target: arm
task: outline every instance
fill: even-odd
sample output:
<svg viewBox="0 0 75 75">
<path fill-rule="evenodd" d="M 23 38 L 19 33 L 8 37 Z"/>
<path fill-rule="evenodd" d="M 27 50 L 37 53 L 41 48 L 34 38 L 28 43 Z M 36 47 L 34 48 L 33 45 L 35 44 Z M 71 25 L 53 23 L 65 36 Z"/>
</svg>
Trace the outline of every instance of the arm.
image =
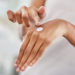
<svg viewBox="0 0 75 75">
<path fill-rule="evenodd" d="M 19 69 L 18 72 L 22 71 L 20 70 L 25 70 L 26 68 L 32 64 L 33 66 L 42 55 L 46 48 L 56 40 L 56 39 L 64 36 L 68 41 L 71 41 L 69 42 L 75 46 L 75 26 L 74 26 L 70 23 L 64 20 L 58 19 L 55 20 L 53 20 L 46 23 L 42 25 L 41 25 L 43 29 L 42 31 L 37 31 L 37 27 L 32 28 L 34 29 L 29 30 L 29 32 L 27 32 L 26 37 L 25 37 L 22 45 L 20 51 L 18 58 L 16 62 L 17 65 Z"/>
<path fill-rule="evenodd" d="M 63 36 L 66 37 L 67 41 L 68 39 L 70 43 L 75 46 L 75 26 L 70 23 L 68 23 L 67 26 L 67 30 L 68 30 L 66 35 Z"/>
</svg>

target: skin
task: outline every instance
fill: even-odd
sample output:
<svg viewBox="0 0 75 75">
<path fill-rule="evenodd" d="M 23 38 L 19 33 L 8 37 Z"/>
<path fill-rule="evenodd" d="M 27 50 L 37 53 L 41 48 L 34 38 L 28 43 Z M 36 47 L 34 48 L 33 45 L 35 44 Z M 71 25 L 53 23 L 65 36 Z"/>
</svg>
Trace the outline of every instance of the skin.
<svg viewBox="0 0 75 75">
<path fill-rule="evenodd" d="M 31 3 L 31 5 L 29 7 L 25 6 L 23 6 L 18 10 L 15 12 L 14 12 L 10 10 L 7 11 L 8 18 L 11 22 L 15 23 L 16 21 L 18 24 L 22 24 L 19 26 L 20 38 L 23 39 L 23 37 L 26 33 L 29 28 L 30 27 L 34 25 L 39 26 L 42 19 L 44 18 L 45 14 L 45 9 L 44 5 L 46 0 L 32 0 Z"/>
<path fill-rule="evenodd" d="M 45 8 L 43 7 L 45 3 L 46 0 L 32 0 L 31 5 L 30 7 L 26 7 L 26 6 L 21 7 L 18 11 L 14 12 L 10 10 L 7 11 L 9 12 L 7 12 L 9 20 L 13 22 L 17 22 L 22 25 L 19 26 L 19 30 L 21 39 L 23 39 L 23 42 L 20 50 L 19 55 L 15 64 L 15 66 L 17 70 L 17 72 L 19 72 L 23 71 L 29 66 L 31 66 L 35 64 L 42 55 L 48 46 L 54 42 L 57 38 L 64 37 L 73 45 L 75 46 L 75 26 L 74 26 L 70 23 L 66 21 L 58 19 L 51 21 L 48 22 L 42 25 L 42 26 L 44 29 L 44 30 L 40 32 L 36 31 L 37 27 L 35 25 L 39 26 L 40 25 L 40 21 L 44 18 L 45 12 Z M 26 33 L 26 37 L 25 35 Z"/>
<path fill-rule="evenodd" d="M 28 66 L 33 65 L 35 64 L 42 55 L 48 46 L 54 42 L 56 40 L 58 39 L 56 38 L 64 37 L 73 45 L 75 46 L 75 37 L 74 39 L 75 35 L 75 26 L 74 26 L 70 23 L 66 21 L 58 19 L 54 20 L 53 20 L 46 23 L 41 26 L 41 27 L 45 28 L 43 30 L 39 32 L 40 31 L 35 30 L 38 28 L 36 27 L 34 27 L 30 29 L 24 38 L 20 51 L 19 55 L 15 64 L 16 64 L 17 72 L 20 72 L 25 70 Z"/>
</svg>

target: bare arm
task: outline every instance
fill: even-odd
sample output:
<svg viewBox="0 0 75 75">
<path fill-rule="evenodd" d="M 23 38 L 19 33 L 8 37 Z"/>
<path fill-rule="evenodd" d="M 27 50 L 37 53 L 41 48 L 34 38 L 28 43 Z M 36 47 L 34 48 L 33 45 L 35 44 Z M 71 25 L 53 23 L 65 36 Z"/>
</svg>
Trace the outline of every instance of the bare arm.
<svg viewBox="0 0 75 75">
<path fill-rule="evenodd" d="M 67 41 L 68 39 L 70 43 L 75 46 L 75 26 L 70 23 L 69 22 L 67 26 L 68 30 L 68 31 L 66 35 L 65 36 L 67 39 Z"/>
<path fill-rule="evenodd" d="M 17 66 L 19 69 L 20 70 L 16 70 L 19 72 L 23 70 L 24 71 L 28 66 L 33 65 L 35 64 L 42 55 L 47 47 L 53 43 L 53 41 L 54 41 L 58 38 L 62 37 L 63 36 L 73 45 L 75 46 L 75 26 L 72 24 L 64 20 L 58 19 L 54 20 L 53 20 L 46 23 L 42 25 L 43 30 L 41 31 L 37 31 L 37 27 L 32 28 L 34 29 L 29 30 L 29 32 L 27 32 L 26 37 L 25 35 L 23 43 L 20 49 L 20 52 L 18 58 L 16 62 Z"/>
</svg>

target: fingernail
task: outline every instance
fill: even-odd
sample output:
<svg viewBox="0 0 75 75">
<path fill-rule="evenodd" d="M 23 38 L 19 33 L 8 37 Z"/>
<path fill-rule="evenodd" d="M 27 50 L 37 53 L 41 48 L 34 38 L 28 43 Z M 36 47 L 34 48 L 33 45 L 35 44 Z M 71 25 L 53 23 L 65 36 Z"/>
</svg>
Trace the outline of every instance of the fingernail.
<svg viewBox="0 0 75 75">
<path fill-rule="evenodd" d="M 13 20 L 14 24 L 16 21 L 17 20 Z"/>
<path fill-rule="evenodd" d="M 32 66 L 32 63 L 29 65 Z"/>
<path fill-rule="evenodd" d="M 16 67 L 19 65 L 15 64 L 13 65 Z"/>
<path fill-rule="evenodd" d="M 18 68 L 15 70 L 18 72 L 20 72 L 20 69 Z"/>
<path fill-rule="evenodd" d="M 37 26 L 41 25 L 40 24 L 40 22 L 36 23 Z"/>
<path fill-rule="evenodd" d="M 23 70 L 25 69 L 24 66 L 20 69 Z"/>
<path fill-rule="evenodd" d="M 26 69 L 27 70 L 29 70 L 31 67 L 28 66 Z"/>
</svg>

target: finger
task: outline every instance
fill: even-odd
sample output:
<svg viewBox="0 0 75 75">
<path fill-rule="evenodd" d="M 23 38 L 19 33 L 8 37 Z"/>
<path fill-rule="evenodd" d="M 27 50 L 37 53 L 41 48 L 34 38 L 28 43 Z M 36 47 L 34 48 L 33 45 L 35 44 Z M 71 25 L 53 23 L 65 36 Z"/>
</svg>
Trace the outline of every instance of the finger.
<svg viewBox="0 0 75 75">
<path fill-rule="evenodd" d="M 31 26 L 29 24 L 29 20 L 28 16 L 27 7 L 22 7 L 21 11 L 22 17 L 22 19 L 25 25 L 28 27 Z"/>
<path fill-rule="evenodd" d="M 31 65 L 33 65 L 37 62 L 44 52 L 47 47 L 48 47 L 49 43 L 49 41 L 47 41 L 43 43 L 38 52 L 35 58 L 32 60 Z"/>
<path fill-rule="evenodd" d="M 43 6 L 41 6 L 38 11 L 38 13 L 41 19 L 42 18 L 45 16 L 45 7 Z"/>
<path fill-rule="evenodd" d="M 22 68 L 22 67 L 26 61 L 30 54 L 35 44 L 38 37 L 38 32 L 33 32 L 32 36 L 31 37 L 30 41 L 26 49 L 25 50 L 24 54 L 21 61 L 19 65 L 19 68 L 23 69 Z"/>
<path fill-rule="evenodd" d="M 28 11 L 30 20 L 36 25 L 40 25 L 40 18 L 36 10 L 35 12 L 33 9 L 29 9 Z"/>
<path fill-rule="evenodd" d="M 16 19 L 19 24 L 23 24 L 22 23 L 21 11 L 19 9 L 16 13 Z"/>
<path fill-rule="evenodd" d="M 25 67 L 21 70 L 23 70 L 27 67 L 28 67 L 31 62 L 34 58 L 35 56 L 36 58 L 37 53 L 39 50 L 44 41 L 44 38 L 42 38 L 39 36 L 35 45 L 31 53 L 26 62 L 25 62 L 23 67 Z"/>
<path fill-rule="evenodd" d="M 19 55 L 15 64 L 17 64 L 17 66 L 18 66 L 21 60 L 24 53 L 24 51 L 31 37 L 33 31 L 31 31 L 27 32 L 27 35 L 26 35 L 22 45 L 20 50 Z"/>
<path fill-rule="evenodd" d="M 7 12 L 8 18 L 10 21 L 15 22 L 16 22 L 16 20 L 15 13 L 13 11 L 9 10 Z"/>
</svg>

